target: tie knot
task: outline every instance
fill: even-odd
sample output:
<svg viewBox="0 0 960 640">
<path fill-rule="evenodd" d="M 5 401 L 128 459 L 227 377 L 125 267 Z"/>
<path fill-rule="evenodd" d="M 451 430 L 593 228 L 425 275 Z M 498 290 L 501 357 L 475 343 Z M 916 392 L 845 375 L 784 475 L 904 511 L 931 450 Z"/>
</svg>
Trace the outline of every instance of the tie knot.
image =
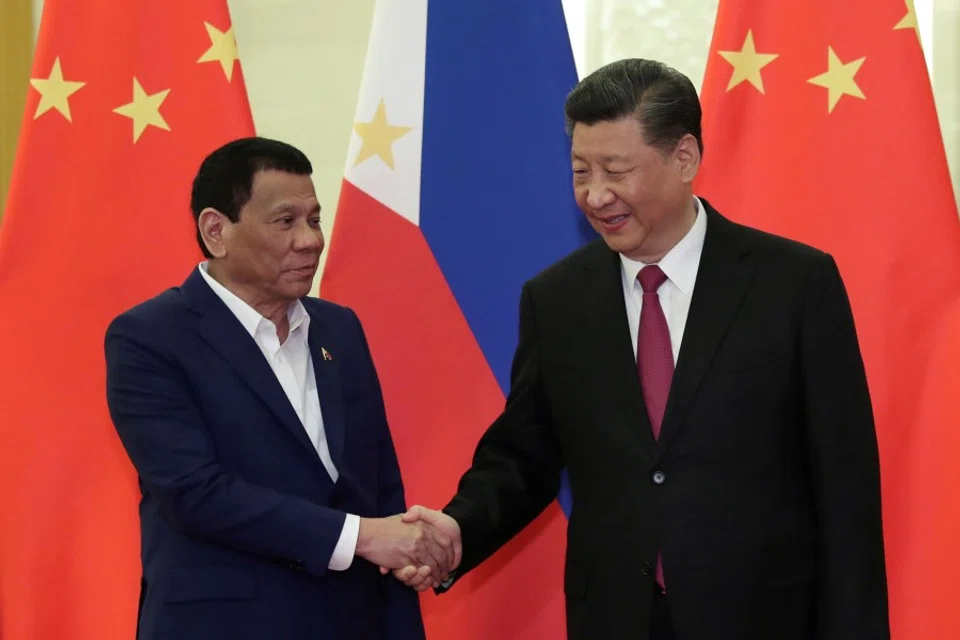
<svg viewBox="0 0 960 640">
<path fill-rule="evenodd" d="M 667 280 L 667 276 L 658 265 L 650 265 L 642 268 L 639 272 L 637 277 L 644 293 L 655 293 L 663 283 Z"/>
</svg>

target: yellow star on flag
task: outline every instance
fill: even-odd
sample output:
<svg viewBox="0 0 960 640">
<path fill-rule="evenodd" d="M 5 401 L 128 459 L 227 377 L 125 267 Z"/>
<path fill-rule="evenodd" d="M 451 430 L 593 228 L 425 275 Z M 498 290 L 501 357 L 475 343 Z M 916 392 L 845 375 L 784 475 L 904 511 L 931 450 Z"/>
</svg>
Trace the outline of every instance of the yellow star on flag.
<svg viewBox="0 0 960 640">
<path fill-rule="evenodd" d="M 915 8 L 914 4 L 914 0 L 905 0 L 907 12 L 905 16 L 894 26 L 894 30 L 911 29 L 911 28 L 916 30 L 919 38 L 919 27 Z"/>
<path fill-rule="evenodd" d="M 379 156 L 390 169 L 394 170 L 394 161 L 392 151 L 392 143 L 410 131 L 412 127 L 397 126 L 388 124 L 384 101 L 381 99 L 372 121 L 365 123 L 358 122 L 354 124 L 354 130 L 363 141 L 354 166 L 356 166 L 374 155 Z"/>
<path fill-rule="evenodd" d="M 131 118 L 133 122 L 133 139 L 135 144 L 143 132 L 148 126 L 153 126 L 170 132 L 170 128 L 158 110 L 171 90 L 165 90 L 149 95 L 144 91 L 138 80 L 133 78 L 133 101 L 116 109 L 112 112 Z"/>
<path fill-rule="evenodd" d="M 855 76 L 865 60 L 865 56 L 847 63 L 842 62 L 832 48 L 828 46 L 828 71 L 808 80 L 809 83 L 828 89 L 828 113 L 832 111 L 843 95 L 848 95 L 859 98 L 866 99 L 864 94 L 856 83 Z"/>
<path fill-rule="evenodd" d="M 208 50 L 199 58 L 198 63 L 219 62 L 228 81 L 232 81 L 232 75 L 235 61 L 239 60 L 237 44 L 232 26 L 225 32 L 221 31 L 209 23 L 204 22 L 211 44 Z"/>
<path fill-rule="evenodd" d="M 41 95 L 34 117 L 35 120 L 51 109 L 55 109 L 63 115 L 67 121 L 72 122 L 72 118 L 69 101 L 69 97 L 85 85 L 85 82 L 66 81 L 63 77 L 60 59 L 58 56 L 54 62 L 49 77 L 31 79 L 30 83 Z"/>
<path fill-rule="evenodd" d="M 764 67 L 777 58 L 779 54 L 761 54 L 756 51 L 752 30 L 748 30 L 744 43 L 740 51 L 718 51 L 718 54 L 733 66 L 734 70 L 726 90 L 728 91 L 745 81 L 753 85 L 760 93 L 764 94 L 764 89 L 761 71 Z"/>
</svg>

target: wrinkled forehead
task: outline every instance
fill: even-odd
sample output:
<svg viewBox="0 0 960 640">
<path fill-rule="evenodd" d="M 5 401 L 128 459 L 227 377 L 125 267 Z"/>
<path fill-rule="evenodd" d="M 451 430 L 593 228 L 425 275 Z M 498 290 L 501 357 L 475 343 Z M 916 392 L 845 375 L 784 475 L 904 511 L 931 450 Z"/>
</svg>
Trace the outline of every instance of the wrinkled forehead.
<svg viewBox="0 0 960 640">
<path fill-rule="evenodd" d="M 298 174 L 272 170 L 258 171 L 254 176 L 249 204 L 253 208 L 262 211 L 272 211 L 280 209 L 305 210 L 320 209 L 311 175 L 305 174 Z"/>
<path fill-rule="evenodd" d="M 640 125 L 633 117 L 612 121 L 602 121 L 592 124 L 577 123 L 574 127 L 572 133 L 571 156 L 573 160 L 606 163 L 631 160 L 645 151 L 646 145 Z"/>
</svg>

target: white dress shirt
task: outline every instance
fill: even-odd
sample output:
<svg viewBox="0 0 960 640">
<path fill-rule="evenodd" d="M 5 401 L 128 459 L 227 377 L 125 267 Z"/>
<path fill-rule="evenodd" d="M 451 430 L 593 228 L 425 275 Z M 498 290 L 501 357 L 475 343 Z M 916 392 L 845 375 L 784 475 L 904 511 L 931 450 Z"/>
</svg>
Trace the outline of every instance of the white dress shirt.
<svg viewBox="0 0 960 640">
<path fill-rule="evenodd" d="M 657 290 L 667 323 L 675 365 L 678 357 L 698 270 L 706 233 L 706 213 L 698 198 L 694 198 L 697 210 L 695 222 L 688 233 L 657 263 L 668 278 Z M 629 259 L 621 254 L 621 272 L 627 315 L 635 357 L 637 352 L 638 333 L 643 293 L 636 276 L 646 264 Z"/>
<path fill-rule="evenodd" d="M 339 474 L 331 458 L 325 434 L 313 363 L 308 342 L 310 317 L 300 300 L 290 305 L 287 311 L 289 330 L 287 339 L 281 344 L 278 335 L 276 325 L 214 279 L 207 272 L 207 262 L 202 262 L 199 267 L 202 277 L 249 333 L 264 356 L 294 409 L 315 448 L 322 463 L 333 481 L 337 481 Z M 360 518 L 348 513 L 340 537 L 328 564 L 328 569 L 341 571 L 350 567 L 356 550 Z"/>
</svg>

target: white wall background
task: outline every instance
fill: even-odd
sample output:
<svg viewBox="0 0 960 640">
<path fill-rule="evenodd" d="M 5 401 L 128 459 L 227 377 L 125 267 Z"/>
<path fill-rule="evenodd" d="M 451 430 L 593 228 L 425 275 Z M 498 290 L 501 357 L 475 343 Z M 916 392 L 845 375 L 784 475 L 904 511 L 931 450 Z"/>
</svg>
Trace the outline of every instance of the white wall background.
<svg viewBox="0 0 960 640">
<path fill-rule="evenodd" d="M 323 221 L 328 237 L 333 224 L 365 53 L 374 0 L 228 0 L 235 26 L 251 106 L 259 135 L 282 139 L 300 147 L 314 162 L 316 187 L 325 212 Z M 576 64 L 581 76 L 622 56 L 659 58 L 685 72 L 699 87 L 702 79 L 719 0 L 563 0 Z M 946 147 L 954 178 L 954 191 L 960 195 L 960 0 L 914 0 L 932 78 Z M 44 0 L 34 0 L 37 20 Z"/>
</svg>

